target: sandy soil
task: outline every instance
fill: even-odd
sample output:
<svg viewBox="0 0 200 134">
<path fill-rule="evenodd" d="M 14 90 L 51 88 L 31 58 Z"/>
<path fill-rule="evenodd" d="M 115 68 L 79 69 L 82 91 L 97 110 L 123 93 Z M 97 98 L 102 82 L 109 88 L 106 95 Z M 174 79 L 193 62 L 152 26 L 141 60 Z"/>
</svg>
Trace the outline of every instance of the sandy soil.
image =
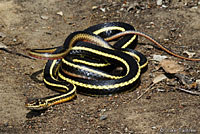
<svg viewBox="0 0 200 134">
<path fill-rule="evenodd" d="M 178 61 L 180 65 L 184 66 L 186 75 L 194 79 L 200 79 L 200 66 L 199 62 L 184 61 L 168 55 L 164 52 L 149 46 L 151 43 L 143 38 L 139 38 L 139 42 L 144 45 L 138 45 L 137 50 L 145 54 L 149 60 L 148 70 L 142 76 L 140 86 L 135 90 L 131 92 L 108 97 L 91 97 L 78 94 L 77 98 L 72 101 L 52 107 L 46 111 L 40 113 L 36 112 L 31 112 L 25 108 L 24 104 L 28 98 L 41 97 L 56 94 L 48 89 L 39 81 L 34 81 L 33 75 L 42 69 L 46 61 L 29 59 L 0 50 L 0 118 L 0 133 L 74 133 L 78 134 L 97 133 L 110 133 L 114 134 L 129 133 L 191 133 L 200 133 L 200 97 L 196 96 L 179 91 L 177 88 L 182 86 L 175 78 L 168 79 L 155 85 L 152 92 L 145 95 L 139 100 L 135 100 L 145 89 L 151 82 L 153 78 L 159 74 L 163 73 L 163 70 L 156 70 L 157 62 L 152 61 L 152 54 L 166 55 L 170 59 Z M 0 42 L 4 43 L 10 50 L 17 52 L 26 54 L 26 48 L 44 48 L 62 45 L 68 34 L 78 30 L 82 30 L 92 25 L 105 22 L 119 21 L 126 22 L 135 26 L 137 30 L 147 33 L 175 52 L 182 55 L 184 50 L 196 53 L 196 57 L 200 57 L 200 22 L 200 5 L 196 2 L 192 0 L 181 0 L 177 1 L 165 0 L 161 6 L 157 6 L 153 0 L 144 1 L 140 0 L 136 1 L 112 0 L 89 1 L 85 0 L 45 0 L 41 1 L 29 0 L 0 0 Z M 38 79 L 42 80 L 42 75 L 38 74 Z M 57 14 L 57 12 L 62 12 L 63 16 Z"/>
</svg>

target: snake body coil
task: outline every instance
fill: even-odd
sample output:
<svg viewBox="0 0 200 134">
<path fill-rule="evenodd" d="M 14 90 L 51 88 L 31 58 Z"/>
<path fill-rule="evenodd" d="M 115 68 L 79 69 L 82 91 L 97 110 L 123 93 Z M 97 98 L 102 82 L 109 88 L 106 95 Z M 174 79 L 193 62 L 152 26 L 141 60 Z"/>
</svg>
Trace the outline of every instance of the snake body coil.
<svg viewBox="0 0 200 134">
<path fill-rule="evenodd" d="M 35 99 L 26 103 L 26 108 L 33 110 L 39 110 L 48 108 L 50 106 L 54 105 L 73 99 L 76 95 L 76 91 L 84 94 L 91 95 L 108 95 L 125 91 L 132 89 L 137 85 L 139 78 L 141 74 L 141 70 L 147 66 L 147 60 L 145 56 L 139 52 L 132 49 L 136 47 L 138 35 L 140 35 L 148 39 L 153 42 L 157 45 L 162 49 L 170 54 L 178 57 L 183 59 L 194 60 L 200 61 L 200 59 L 191 59 L 176 55 L 161 45 L 156 41 L 149 36 L 140 32 L 135 31 L 134 27 L 128 24 L 120 22 L 113 22 L 111 23 L 105 23 L 92 26 L 82 31 L 75 32 L 69 35 L 66 39 L 63 46 L 58 47 L 54 48 L 40 49 L 34 49 L 30 50 L 29 54 L 34 57 L 42 59 L 48 59 L 44 71 L 44 82 L 46 86 L 60 93 L 59 95 L 52 96 L 47 98 Z M 110 41 L 114 41 L 111 46 Z M 118 73 L 115 72 L 118 70 Z"/>
</svg>

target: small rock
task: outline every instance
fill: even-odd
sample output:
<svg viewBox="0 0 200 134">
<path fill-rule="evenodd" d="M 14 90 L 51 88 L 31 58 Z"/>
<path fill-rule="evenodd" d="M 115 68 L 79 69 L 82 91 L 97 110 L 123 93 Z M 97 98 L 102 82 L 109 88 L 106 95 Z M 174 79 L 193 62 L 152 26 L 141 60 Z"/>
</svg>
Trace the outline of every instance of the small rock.
<svg viewBox="0 0 200 134">
<path fill-rule="evenodd" d="M 97 6 L 93 6 L 92 9 L 93 10 L 97 9 L 99 7 Z"/>
<path fill-rule="evenodd" d="M 146 26 L 147 29 L 148 27 L 148 29 L 152 27 L 150 26 Z"/>
<path fill-rule="evenodd" d="M 64 128 L 61 130 L 65 131 L 68 129 Z"/>
<path fill-rule="evenodd" d="M 42 18 L 40 19 L 47 20 L 48 20 L 49 17 L 44 15 L 39 16 Z"/>
<path fill-rule="evenodd" d="M 152 49 L 155 48 L 151 45 L 145 45 L 144 47 L 148 49 Z"/>
<path fill-rule="evenodd" d="M 60 12 L 57 12 L 57 15 L 63 16 L 63 12 L 62 11 L 58 11 Z"/>
<path fill-rule="evenodd" d="M 165 42 L 170 40 L 166 38 L 164 40 Z"/>
<path fill-rule="evenodd" d="M 156 89 L 158 92 L 165 92 L 165 89 L 161 89 L 160 88 Z"/>
<path fill-rule="evenodd" d="M 16 42 L 18 40 L 15 38 L 14 37 L 13 42 Z"/>
<path fill-rule="evenodd" d="M 162 5 L 162 0 L 157 0 L 157 5 L 160 6 Z"/>
<path fill-rule="evenodd" d="M 187 54 L 189 58 L 191 58 L 197 53 L 186 51 L 182 52 L 186 54 Z"/>
<path fill-rule="evenodd" d="M 138 14 L 142 11 L 139 10 L 137 10 L 136 13 Z"/>
<path fill-rule="evenodd" d="M 134 6 L 130 5 L 127 10 L 129 13 L 129 11 L 134 9 Z"/>
<path fill-rule="evenodd" d="M 123 130 L 127 133 L 128 132 L 128 128 L 127 127 Z"/>
<path fill-rule="evenodd" d="M 7 46 L 1 42 L 0 43 L 0 48 L 7 48 Z"/>
<path fill-rule="evenodd" d="M 163 5 L 162 4 L 162 8 L 167 8 L 169 6 Z"/>
<path fill-rule="evenodd" d="M 5 38 L 6 36 L 4 33 L 0 32 L 0 38 Z"/>
<path fill-rule="evenodd" d="M 190 9 L 198 9 L 198 6 L 195 6 Z"/>
<path fill-rule="evenodd" d="M 200 84 L 200 79 L 197 79 L 196 82 L 199 86 Z"/>
<path fill-rule="evenodd" d="M 134 3 L 129 5 L 127 9 L 128 13 L 131 9 L 132 10 L 136 8 L 139 8 L 139 6 L 138 2 L 134 2 Z"/>
<path fill-rule="evenodd" d="M 102 115 L 100 118 L 100 120 L 104 120 L 107 119 L 108 116 L 106 115 Z"/>
<path fill-rule="evenodd" d="M 104 12 L 107 10 L 104 8 L 100 8 L 101 11 Z"/>
<path fill-rule="evenodd" d="M 121 10 L 119 11 L 124 11 L 125 8 L 123 7 L 119 9 Z"/>
<path fill-rule="evenodd" d="M 152 126 L 152 129 L 156 129 L 156 127 L 154 126 Z"/>
<path fill-rule="evenodd" d="M 200 92 L 200 79 L 198 79 L 196 80 L 197 88 Z"/>
<path fill-rule="evenodd" d="M 153 25 L 154 25 L 154 22 L 151 22 L 148 24 Z"/>
<path fill-rule="evenodd" d="M 105 112 L 107 110 L 105 109 L 101 109 L 101 112 Z"/>
</svg>

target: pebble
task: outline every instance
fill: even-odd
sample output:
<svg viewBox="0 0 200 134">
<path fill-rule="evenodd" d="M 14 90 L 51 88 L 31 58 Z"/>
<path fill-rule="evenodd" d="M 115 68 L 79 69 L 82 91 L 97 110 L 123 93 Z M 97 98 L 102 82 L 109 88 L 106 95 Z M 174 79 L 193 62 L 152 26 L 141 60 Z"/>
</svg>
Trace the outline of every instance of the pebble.
<svg viewBox="0 0 200 134">
<path fill-rule="evenodd" d="M 0 38 L 5 38 L 6 36 L 4 33 L 0 32 Z"/>
<path fill-rule="evenodd" d="M 163 8 L 167 8 L 169 6 L 163 5 L 162 6 Z"/>
<path fill-rule="evenodd" d="M 152 126 L 152 129 L 156 129 L 156 127 L 154 126 Z"/>
<path fill-rule="evenodd" d="M 151 22 L 148 24 L 153 25 L 154 25 L 154 22 Z"/>
<path fill-rule="evenodd" d="M 199 86 L 200 84 L 200 79 L 197 79 L 196 82 Z"/>
<path fill-rule="evenodd" d="M 128 132 L 128 128 L 127 127 L 123 130 L 127 133 Z"/>
<path fill-rule="evenodd" d="M 105 112 L 107 110 L 105 109 L 101 109 L 101 112 Z"/>
<path fill-rule="evenodd" d="M 121 9 L 120 7 L 120 11 L 124 11 L 124 10 L 123 6 Z"/>
<path fill-rule="evenodd" d="M 16 42 L 18 40 L 15 38 L 14 37 L 13 42 Z"/>
<path fill-rule="evenodd" d="M 49 17 L 44 15 L 39 16 L 42 18 L 40 19 L 47 20 L 48 20 Z"/>
<path fill-rule="evenodd" d="M 155 48 L 151 45 L 145 45 L 144 47 L 148 49 L 152 49 Z"/>
<path fill-rule="evenodd" d="M 104 8 L 100 8 L 101 11 L 104 12 L 107 10 Z"/>
<path fill-rule="evenodd" d="M 155 89 L 159 92 L 165 92 L 167 90 L 163 89 L 157 88 L 159 89 Z"/>
<path fill-rule="evenodd" d="M 7 46 L 1 42 L 0 43 L 0 48 L 7 48 Z"/>
<path fill-rule="evenodd" d="M 191 7 L 191 9 L 198 9 L 198 6 L 193 6 L 195 7 Z"/>
<path fill-rule="evenodd" d="M 61 130 L 65 131 L 68 129 L 64 128 Z"/>
<path fill-rule="evenodd" d="M 107 119 L 108 116 L 106 115 L 101 115 L 100 118 L 100 120 L 103 120 Z"/>
<path fill-rule="evenodd" d="M 162 5 L 162 0 L 157 0 L 157 5 L 160 6 Z"/>
<path fill-rule="evenodd" d="M 200 92 L 200 79 L 198 79 L 196 80 L 197 88 Z"/>
<path fill-rule="evenodd" d="M 132 5 L 131 3 L 127 9 L 127 11 L 133 10 L 134 9 L 138 7 L 140 7 L 138 2 L 134 2 Z"/>
<path fill-rule="evenodd" d="M 62 11 L 58 11 L 60 12 L 57 12 L 57 15 L 63 16 L 63 12 Z"/>
<path fill-rule="evenodd" d="M 148 29 L 152 27 L 150 26 L 146 26 L 147 29 L 148 27 Z"/>
<path fill-rule="evenodd" d="M 92 9 L 93 10 L 97 9 L 99 7 L 97 6 L 93 6 Z"/>
</svg>

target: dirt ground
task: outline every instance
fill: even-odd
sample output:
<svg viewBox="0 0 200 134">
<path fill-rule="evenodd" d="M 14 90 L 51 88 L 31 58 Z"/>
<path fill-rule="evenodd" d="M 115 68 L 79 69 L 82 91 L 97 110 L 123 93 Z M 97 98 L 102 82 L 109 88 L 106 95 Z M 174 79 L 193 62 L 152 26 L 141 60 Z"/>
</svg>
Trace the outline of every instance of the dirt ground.
<svg viewBox="0 0 200 134">
<path fill-rule="evenodd" d="M 200 79 L 200 62 L 186 61 L 171 56 L 155 47 L 151 47 L 152 43 L 141 37 L 140 36 L 138 45 L 136 49 L 146 55 L 149 60 L 148 70 L 142 75 L 140 87 L 128 93 L 105 97 L 91 97 L 78 94 L 77 98 L 69 102 L 54 106 L 43 112 L 32 112 L 26 109 L 24 104 L 28 98 L 42 97 L 54 94 L 56 93 L 46 88 L 41 81 L 37 81 L 33 79 L 34 75 L 42 70 L 46 61 L 42 60 L 34 60 L 13 54 L 0 50 L 0 118 L 0 133 L 42 133 L 46 134 L 61 133 L 87 134 L 100 133 L 120 134 L 125 133 L 147 134 L 166 133 L 200 133 L 200 97 L 176 90 L 182 86 L 179 81 L 173 78 L 164 80 L 153 87 L 153 90 L 138 100 L 135 99 L 146 90 L 145 89 L 157 75 L 162 74 L 163 70 L 156 70 L 158 63 L 152 60 L 153 54 L 166 55 L 170 59 L 176 61 L 185 68 L 185 73 L 192 79 Z M 85 0 L 21 0 L 0 0 L 0 42 L 6 45 L 9 50 L 25 54 L 27 48 L 44 48 L 62 45 L 67 35 L 75 31 L 82 30 L 95 24 L 106 22 L 119 21 L 128 23 L 132 25 L 139 31 L 147 33 L 178 54 L 187 56 L 182 52 L 187 51 L 196 53 L 195 57 L 200 57 L 200 2 L 192 0 L 163 0 L 162 5 L 158 6 L 156 2 L 152 0 L 145 1 L 139 0 L 98 0 L 89 1 Z M 42 74 L 38 74 L 37 79 L 42 80 Z"/>
</svg>

